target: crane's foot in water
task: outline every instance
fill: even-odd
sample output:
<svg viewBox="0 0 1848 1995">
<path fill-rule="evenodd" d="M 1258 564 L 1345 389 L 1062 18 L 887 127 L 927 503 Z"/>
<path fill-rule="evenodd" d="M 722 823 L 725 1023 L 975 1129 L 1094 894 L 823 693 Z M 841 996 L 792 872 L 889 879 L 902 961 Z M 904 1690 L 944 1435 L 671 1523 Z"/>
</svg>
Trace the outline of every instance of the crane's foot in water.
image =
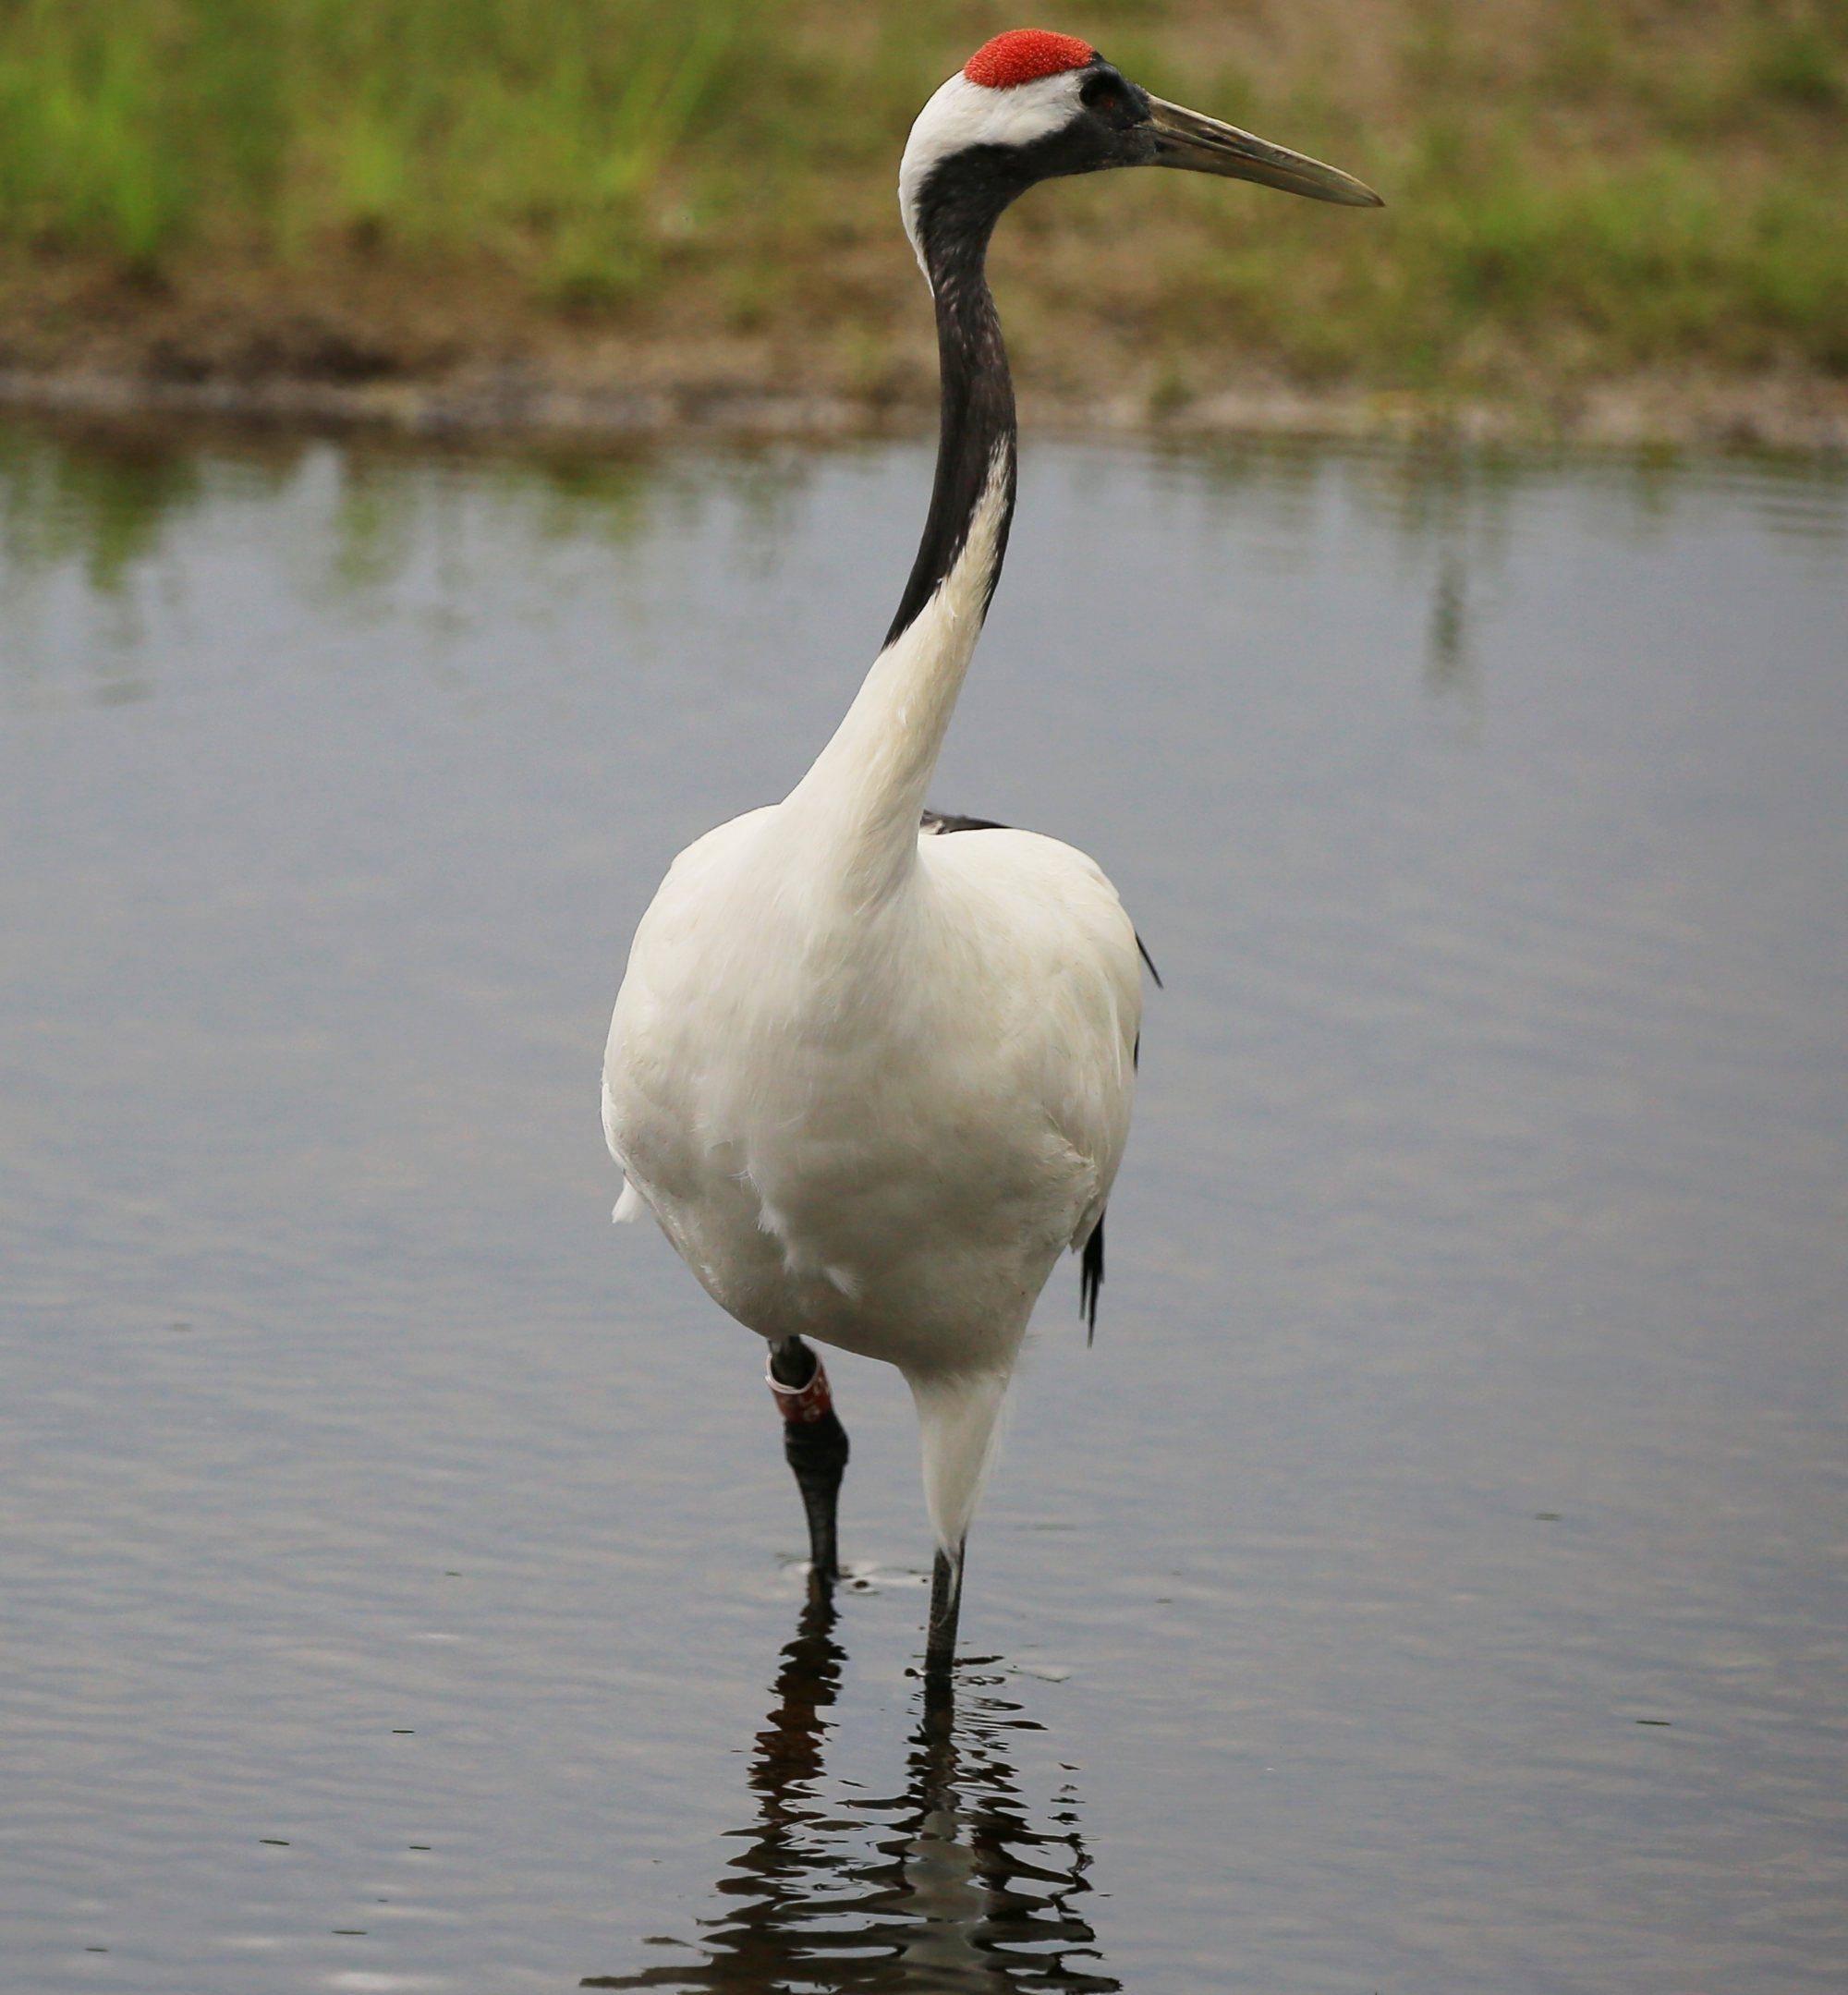
<svg viewBox="0 0 1848 1995">
<path fill-rule="evenodd" d="M 940 1548 L 934 1561 L 927 1636 L 924 1675 L 928 1698 L 945 1697 L 951 1692 L 965 1560 L 966 1539 L 957 1548 L 954 1558 Z"/>
<path fill-rule="evenodd" d="M 849 1454 L 848 1435 L 833 1410 L 827 1375 L 817 1354 L 798 1336 L 772 1344 L 766 1377 L 784 1423 L 784 1451 L 803 1501 L 810 1540 L 810 1586 L 816 1591 L 830 1589 L 838 1575 L 837 1518 L 838 1496 Z"/>
</svg>

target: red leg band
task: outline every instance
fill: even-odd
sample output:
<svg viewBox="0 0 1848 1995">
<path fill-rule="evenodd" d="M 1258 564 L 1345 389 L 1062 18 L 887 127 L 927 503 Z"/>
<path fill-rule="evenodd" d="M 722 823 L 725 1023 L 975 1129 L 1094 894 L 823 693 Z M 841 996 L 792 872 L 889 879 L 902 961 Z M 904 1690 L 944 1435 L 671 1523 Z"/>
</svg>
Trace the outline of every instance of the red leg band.
<svg viewBox="0 0 1848 1995">
<path fill-rule="evenodd" d="M 819 1421 L 832 1410 L 832 1397 L 826 1374 L 818 1356 L 814 1372 L 808 1383 L 800 1388 L 784 1387 L 767 1369 L 766 1379 L 785 1424 L 797 1425 Z"/>
</svg>

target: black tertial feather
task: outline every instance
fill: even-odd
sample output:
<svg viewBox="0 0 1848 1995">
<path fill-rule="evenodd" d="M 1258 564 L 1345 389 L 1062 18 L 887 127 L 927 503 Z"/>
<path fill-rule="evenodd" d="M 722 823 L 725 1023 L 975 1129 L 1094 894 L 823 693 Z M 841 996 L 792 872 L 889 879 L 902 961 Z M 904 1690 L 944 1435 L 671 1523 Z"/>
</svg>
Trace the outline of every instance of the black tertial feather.
<svg viewBox="0 0 1848 1995">
<path fill-rule="evenodd" d="M 1100 1214 L 1082 1251 L 1080 1272 L 1080 1311 L 1087 1323 L 1087 1343 L 1088 1348 L 1094 1342 L 1099 1298 L 1104 1277 L 1104 1215 Z"/>
<path fill-rule="evenodd" d="M 926 833 L 943 834 L 965 832 L 1008 829 L 1012 828 L 1001 822 L 956 813 L 941 813 L 927 809 L 922 812 L 921 828 Z"/>
</svg>

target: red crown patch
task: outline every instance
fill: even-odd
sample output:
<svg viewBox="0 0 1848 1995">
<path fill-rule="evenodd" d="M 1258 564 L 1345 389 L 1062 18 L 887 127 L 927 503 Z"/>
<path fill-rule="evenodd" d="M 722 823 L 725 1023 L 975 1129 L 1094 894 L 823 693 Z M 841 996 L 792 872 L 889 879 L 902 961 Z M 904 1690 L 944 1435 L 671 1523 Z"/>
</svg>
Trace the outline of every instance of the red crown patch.
<svg viewBox="0 0 1848 1995">
<path fill-rule="evenodd" d="M 1080 39 L 1042 30 L 1026 29 L 1004 32 L 981 46 L 966 65 L 963 75 L 969 81 L 988 88 L 1003 89 L 1086 67 L 1097 57 L 1095 49 Z"/>
</svg>

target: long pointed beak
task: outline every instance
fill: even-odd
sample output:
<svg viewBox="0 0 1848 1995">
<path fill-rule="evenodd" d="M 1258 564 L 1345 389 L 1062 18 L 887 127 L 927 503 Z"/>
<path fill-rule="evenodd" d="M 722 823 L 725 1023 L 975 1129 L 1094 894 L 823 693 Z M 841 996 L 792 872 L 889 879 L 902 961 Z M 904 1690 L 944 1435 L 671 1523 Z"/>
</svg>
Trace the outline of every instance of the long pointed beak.
<svg viewBox="0 0 1848 1995">
<path fill-rule="evenodd" d="M 1383 207 L 1382 198 L 1356 177 L 1302 154 L 1270 143 L 1243 130 L 1151 96 L 1149 104 L 1155 150 L 1150 164 L 1241 178 L 1325 201 L 1365 207 Z"/>
</svg>

